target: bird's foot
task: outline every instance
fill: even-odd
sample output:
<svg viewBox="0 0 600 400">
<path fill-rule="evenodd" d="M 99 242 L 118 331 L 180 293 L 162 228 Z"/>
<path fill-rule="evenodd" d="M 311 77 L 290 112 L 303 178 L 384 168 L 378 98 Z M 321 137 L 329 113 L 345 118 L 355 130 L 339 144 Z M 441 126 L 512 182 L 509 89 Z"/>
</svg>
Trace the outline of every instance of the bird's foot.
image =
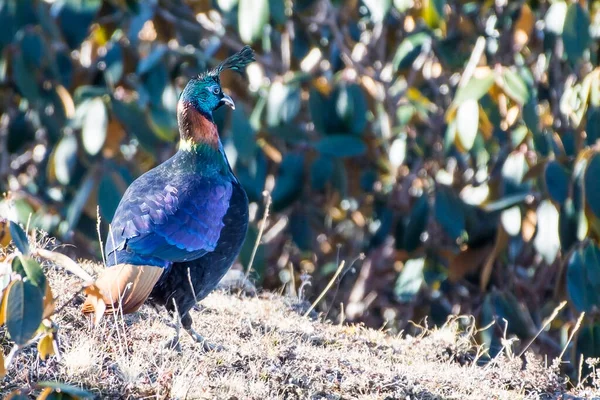
<svg viewBox="0 0 600 400">
<path fill-rule="evenodd" d="M 165 342 L 164 341 L 163 347 L 169 350 L 173 350 L 177 352 L 177 353 L 181 353 L 182 349 L 179 335 L 175 335 L 175 336 Z"/>
<path fill-rule="evenodd" d="M 192 327 L 185 329 L 186 331 L 194 341 L 202 345 L 202 347 L 205 352 L 220 351 L 224 350 L 224 347 L 220 345 L 212 343 L 207 340 L 201 335 L 194 330 Z"/>
</svg>

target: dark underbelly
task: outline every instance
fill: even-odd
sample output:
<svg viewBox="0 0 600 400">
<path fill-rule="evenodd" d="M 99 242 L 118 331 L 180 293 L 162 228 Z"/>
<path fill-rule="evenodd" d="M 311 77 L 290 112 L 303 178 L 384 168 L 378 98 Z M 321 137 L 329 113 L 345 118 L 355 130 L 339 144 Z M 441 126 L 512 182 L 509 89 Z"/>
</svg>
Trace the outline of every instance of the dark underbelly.
<svg viewBox="0 0 600 400">
<path fill-rule="evenodd" d="M 163 275 L 155 286 L 150 296 L 150 301 L 158 305 L 163 305 L 172 311 L 174 299 L 180 314 L 184 315 L 199 301 L 205 297 L 212 291 L 234 262 L 240 250 L 246 235 L 248 223 L 248 201 L 245 193 L 239 184 L 235 184 L 233 190 L 229 208 L 223 219 L 224 224 L 215 250 L 193 261 L 178 263 L 174 263 Z"/>
</svg>

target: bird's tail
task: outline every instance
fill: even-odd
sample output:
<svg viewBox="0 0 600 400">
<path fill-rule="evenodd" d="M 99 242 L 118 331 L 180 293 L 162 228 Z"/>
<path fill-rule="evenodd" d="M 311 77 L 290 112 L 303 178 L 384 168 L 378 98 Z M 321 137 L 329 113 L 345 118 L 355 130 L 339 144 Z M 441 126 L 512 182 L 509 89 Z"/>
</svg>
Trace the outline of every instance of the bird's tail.
<svg viewBox="0 0 600 400">
<path fill-rule="evenodd" d="M 140 308 L 150 294 L 154 286 L 162 274 L 164 269 L 160 267 L 148 266 L 136 266 L 128 264 L 120 264 L 104 270 L 97 279 L 92 287 L 86 289 L 87 296 L 82 308 L 82 313 L 96 313 L 95 320 L 97 324 L 105 313 L 113 313 L 121 309 L 124 314 L 130 313 L 134 312 Z"/>
</svg>

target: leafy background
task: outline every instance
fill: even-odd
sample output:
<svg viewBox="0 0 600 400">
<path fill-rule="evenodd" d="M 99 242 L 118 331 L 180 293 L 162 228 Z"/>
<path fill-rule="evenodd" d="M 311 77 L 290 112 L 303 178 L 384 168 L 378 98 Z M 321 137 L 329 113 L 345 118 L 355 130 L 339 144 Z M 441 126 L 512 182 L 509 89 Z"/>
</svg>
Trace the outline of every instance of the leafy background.
<svg viewBox="0 0 600 400">
<path fill-rule="evenodd" d="M 347 262 L 318 308 L 335 321 L 361 322 L 395 332 L 416 330 L 410 320 L 442 325 L 450 314 L 473 314 L 481 327 L 497 322 L 478 336 L 496 355 L 504 335 L 521 339 L 513 344 L 519 352 L 540 332 L 531 349 L 554 358 L 566 347 L 570 369 L 583 357 L 600 357 L 600 247 L 600 73 L 599 64 L 600 1 L 495 1 L 479 2 L 443 0 L 199 0 L 153 1 L 119 0 L 0 0 L 0 191 L 9 193 L 0 206 L 4 217 L 43 230 L 71 245 L 62 250 L 74 256 L 100 259 L 97 218 L 104 236 L 121 195 L 134 178 L 173 155 L 178 137 L 175 111 L 177 98 L 188 79 L 250 43 L 257 53 L 257 62 L 249 66 L 244 77 L 226 72 L 221 82 L 237 103 L 236 111 L 220 109 L 215 116 L 229 158 L 250 199 L 252 224 L 238 264 L 246 268 L 266 208 L 265 191 L 271 194 L 272 204 L 251 276 L 262 287 L 305 296 L 314 300 L 334 275 L 341 259 Z M 0 245 L 10 241 L 8 222 L 0 222 Z"/>
</svg>

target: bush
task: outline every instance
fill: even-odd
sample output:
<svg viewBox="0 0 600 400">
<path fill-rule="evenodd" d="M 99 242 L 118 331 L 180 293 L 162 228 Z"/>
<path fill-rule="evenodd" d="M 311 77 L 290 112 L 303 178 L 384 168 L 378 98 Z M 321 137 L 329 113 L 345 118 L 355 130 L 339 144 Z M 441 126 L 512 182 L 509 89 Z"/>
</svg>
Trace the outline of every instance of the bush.
<svg viewBox="0 0 600 400">
<path fill-rule="evenodd" d="M 58 1 L 0 0 L 0 94 L 0 189 L 11 191 L 15 219 L 45 230 L 77 246 L 78 255 L 100 257 L 95 220 L 99 209 L 104 232 L 128 183 L 173 153 L 177 136 L 175 108 L 177 96 L 187 80 L 248 43 L 256 49 L 258 62 L 249 66 L 245 78 L 229 74 L 222 81 L 238 105 L 235 111 L 220 110 L 215 116 L 229 159 L 252 202 L 253 222 L 239 263 L 248 263 L 264 209 L 263 190 L 272 193 L 272 212 L 254 264 L 254 278 L 267 289 L 298 285 L 304 272 L 313 275 L 312 295 L 320 294 L 342 259 L 349 262 L 320 306 L 329 316 L 399 331 L 411 328 L 407 321 L 427 318 L 437 326 L 456 313 L 475 314 L 481 326 L 500 321 L 480 336 L 497 353 L 503 333 L 520 337 L 522 349 L 542 329 L 532 348 L 554 357 L 570 344 L 568 333 L 575 333 L 570 356 L 576 366 L 580 357 L 599 357 L 597 313 L 600 284 L 600 187 L 596 178 L 600 172 L 600 70 L 598 66 L 598 2 L 469 2 L 449 0 L 317 1 L 224 0 L 139 2 L 132 0 Z M 587 313 L 579 330 L 575 322 L 582 312 Z"/>
</svg>

